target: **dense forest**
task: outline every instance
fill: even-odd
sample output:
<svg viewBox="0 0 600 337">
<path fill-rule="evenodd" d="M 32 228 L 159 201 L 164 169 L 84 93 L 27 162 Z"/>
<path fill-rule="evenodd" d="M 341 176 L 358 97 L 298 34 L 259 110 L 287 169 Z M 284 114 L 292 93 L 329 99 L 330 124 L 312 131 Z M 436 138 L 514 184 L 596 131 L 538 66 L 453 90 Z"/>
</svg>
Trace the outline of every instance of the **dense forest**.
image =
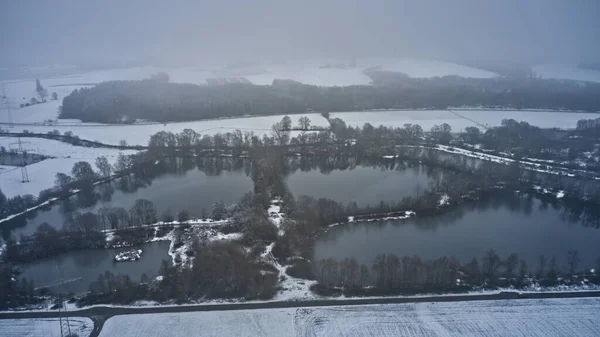
<svg viewBox="0 0 600 337">
<path fill-rule="evenodd" d="M 194 120 L 249 115 L 263 115 L 303 113 L 311 111 L 328 112 L 376 109 L 441 109 L 460 106 L 478 106 L 523 109 L 527 108 L 596 111 L 600 110 L 600 84 L 557 80 L 497 78 L 489 79 L 470 79 L 452 76 L 429 78 L 411 78 L 403 74 L 379 71 L 375 69 L 366 72 L 373 80 L 374 86 L 358 85 L 342 87 L 321 87 L 303 84 L 289 80 L 276 80 L 270 85 L 255 85 L 247 83 L 227 83 L 215 85 L 197 85 L 168 82 L 168 74 L 139 81 L 114 81 L 101 83 L 93 87 L 76 90 L 64 98 L 59 118 L 75 118 L 88 122 L 131 123 L 138 119 L 164 122 Z"/>
</svg>

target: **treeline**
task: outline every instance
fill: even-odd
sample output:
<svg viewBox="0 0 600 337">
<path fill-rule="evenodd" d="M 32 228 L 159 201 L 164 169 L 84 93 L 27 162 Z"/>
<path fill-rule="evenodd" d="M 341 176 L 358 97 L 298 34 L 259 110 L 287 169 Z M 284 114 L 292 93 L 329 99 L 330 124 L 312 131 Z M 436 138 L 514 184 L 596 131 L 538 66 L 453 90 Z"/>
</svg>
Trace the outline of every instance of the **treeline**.
<svg viewBox="0 0 600 337">
<path fill-rule="evenodd" d="M 170 262 L 163 261 L 159 271 L 160 281 L 150 280 L 144 275 L 139 283 L 124 275 L 115 275 L 109 272 L 100 275 L 97 280 L 90 285 L 91 293 L 80 300 L 78 305 L 89 305 L 99 303 L 119 303 L 124 304 L 139 300 L 152 300 L 160 302 L 174 301 L 180 303 L 201 298 L 209 299 L 220 298 L 268 299 L 274 295 L 276 290 L 275 286 L 278 279 L 277 271 L 257 264 L 244 250 L 240 244 L 233 242 L 221 242 L 208 245 L 193 251 L 196 258 L 193 266 L 180 268 L 176 266 L 172 266 Z"/>
<path fill-rule="evenodd" d="M 303 84 L 287 80 L 275 80 L 272 85 L 256 85 L 244 83 L 228 83 L 217 85 L 201 85 L 169 83 L 165 80 L 150 79 L 138 81 L 114 81 L 101 83 L 93 87 L 76 90 L 64 98 L 59 118 L 74 118 L 89 122 L 109 122 L 114 123 L 133 122 L 138 119 L 168 122 L 251 115 L 267 115 L 313 111 L 329 112 L 400 108 L 444 108 L 456 106 L 493 106 L 519 108 L 562 109 L 592 111 L 600 111 L 599 84 L 589 83 L 582 87 L 575 82 L 535 79 L 473 79 L 450 77 L 421 79 L 399 76 L 393 73 L 375 72 L 369 73 L 374 79 L 374 86 L 321 87 Z"/>
<path fill-rule="evenodd" d="M 374 86 L 379 90 L 380 96 L 386 97 L 396 94 L 395 101 L 400 103 L 398 107 L 413 108 L 441 108 L 465 106 L 479 106 L 491 108 L 536 109 L 552 109 L 579 110 L 593 112 L 599 110 L 600 102 L 597 95 L 600 89 L 599 83 L 587 83 L 583 85 L 577 81 L 573 81 L 554 79 L 543 79 L 525 73 L 525 76 L 497 77 L 485 79 L 467 78 L 456 76 L 449 76 L 429 78 L 412 78 L 400 73 L 382 71 L 375 69 L 366 72 L 373 80 Z"/>
<path fill-rule="evenodd" d="M 600 284 L 600 273 L 581 270 L 580 257 L 576 250 L 569 250 L 565 257 L 564 264 L 560 264 L 555 256 L 548 258 L 543 255 L 539 256 L 537 269 L 532 269 L 524 259 L 520 259 L 516 252 L 503 258 L 490 248 L 480 260 L 474 257 L 467 263 L 461 263 L 455 258 L 444 257 L 428 260 L 415 256 L 407 256 L 399 257 L 393 254 L 379 254 L 371 265 L 359 264 L 355 258 L 347 258 L 341 261 L 329 258 L 317 261 L 312 265 L 313 271 L 312 276 L 319 282 L 311 290 L 323 295 L 343 294 L 347 296 L 366 295 L 412 294 L 427 292 L 442 292 L 463 291 L 478 288 L 514 287 L 518 289 L 537 284 L 548 287 L 564 284 L 579 284 L 583 281 Z M 596 271 L 600 264 L 600 257 L 596 263 Z"/>
<path fill-rule="evenodd" d="M 486 150 L 490 150 L 497 154 L 508 153 L 517 160 L 528 157 L 555 161 L 551 164 L 573 169 L 582 169 L 582 162 L 587 170 L 600 170 L 599 158 L 600 154 L 594 144 L 600 137 L 600 127 L 599 119 L 593 120 L 578 120 L 576 130 L 543 129 L 522 121 L 518 122 L 513 119 L 504 119 L 499 126 L 488 128 L 484 133 L 474 127 L 467 127 L 464 132 L 452 139 L 452 143 L 459 146 L 466 144 L 472 146 L 477 145 Z"/>
<path fill-rule="evenodd" d="M 96 214 L 89 212 L 73 212 L 67 215 L 62 228 L 58 229 L 45 222 L 39 225 L 35 232 L 28 236 L 21 235 L 18 242 L 13 238 L 8 239 L 3 257 L 4 261 L 12 263 L 21 263 L 56 255 L 60 253 L 75 250 L 104 247 L 107 243 L 104 231 L 113 229 L 110 245 L 127 246 L 144 243 L 153 238 L 156 232 L 154 228 L 140 228 L 141 226 L 157 224 L 159 220 L 165 223 L 171 223 L 176 220 L 183 224 L 191 218 L 187 210 L 181 210 L 175 215 L 169 208 L 159 216 L 153 202 L 145 199 L 138 199 L 129 210 L 122 207 L 101 207 Z M 222 201 L 214 202 L 213 209 L 209 215 L 204 209 L 201 216 L 202 220 L 207 220 L 209 216 L 213 220 L 222 220 L 228 217 L 228 210 Z"/>
</svg>

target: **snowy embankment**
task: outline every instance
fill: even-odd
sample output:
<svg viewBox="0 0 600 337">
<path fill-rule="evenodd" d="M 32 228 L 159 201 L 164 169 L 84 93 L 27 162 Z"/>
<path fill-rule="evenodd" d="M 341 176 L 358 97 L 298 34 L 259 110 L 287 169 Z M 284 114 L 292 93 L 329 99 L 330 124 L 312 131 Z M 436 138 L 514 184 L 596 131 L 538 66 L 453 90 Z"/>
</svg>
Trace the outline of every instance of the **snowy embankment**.
<svg viewBox="0 0 600 337">
<path fill-rule="evenodd" d="M 29 182 L 22 182 L 22 175 L 20 167 L 5 167 L 0 173 L 0 188 L 4 194 L 8 197 L 19 195 L 31 194 L 37 196 L 40 191 L 53 187 L 56 174 L 60 172 L 70 174 L 72 168 L 75 163 L 81 161 L 89 162 L 95 169 L 95 159 L 100 156 L 105 156 L 111 165 L 115 163 L 120 152 L 126 155 L 135 154 L 136 150 L 121 150 L 102 148 L 91 148 L 75 146 L 54 140 L 39 138 L 27 138 L 22 140 L 22 148 L 28 152 L 46 155 L 54 158 L 48 159 L 26 166 L 29 180 Z M 14 147 L 12 144 L 18 140 L 13 137 L 0 137 L 0 145 L 8 149 Z"/>
<path fill-rule="evenodd" d="M 0 336 L 13 337 L 61 337 L 61 325 L 58 318 L 39 318 L 37 319 L 0 319 Z M 93 329 L 93 324 L 92 319 L 80 317 L 70 317 L 68 321 L 71 333 L 79 337 L 86 337 L 90 336 Z M 69 331 L 67 328 L 66 320 L 63 318 L 64 327 L 63 331 Z M 112 336 L 118 336 L 118 334 Z"/>
<path fill-rule="evenodd" d="M 104 337 L 115 336 L 128 337 L 197 336 L 312 336 L 374 336 L 378 337 L 397 336 L 515 336 L 595 336 L 600 329 L 600 322 L 596 316 L 600 309 L 600 298 L 578 299 L 508 300 L 489 301 L 445 302 L 302 308 L 245 310 L 127 315 L 115 316 L 106 321 L 99 336 Z"/>
<path fill-rule="evenodd" d="M 556 175 L 563 175 L 571 177 L 576 175 L 572 172 L 591 173 L 584 170 L 572 170 L 564 168 L 560 168 L 552 165 L 551 163 L 557 164 L 551 161 L 544 161 L 544 163 L 540 163 L 539 160 L 533 160 L 529 158 L 526 160 L 520 160 L 519 163 L 521 165 L 526 169 L 538 172 Z M 510 158 L 493 155 L 466 149 L 438 144 L 435 149 L 448 153 L 462 155 L 469 157 L 508 165 L 514 163 L 516 160 Z M 550 167 L 549 169 L 545 167 Z"/>
</svg>

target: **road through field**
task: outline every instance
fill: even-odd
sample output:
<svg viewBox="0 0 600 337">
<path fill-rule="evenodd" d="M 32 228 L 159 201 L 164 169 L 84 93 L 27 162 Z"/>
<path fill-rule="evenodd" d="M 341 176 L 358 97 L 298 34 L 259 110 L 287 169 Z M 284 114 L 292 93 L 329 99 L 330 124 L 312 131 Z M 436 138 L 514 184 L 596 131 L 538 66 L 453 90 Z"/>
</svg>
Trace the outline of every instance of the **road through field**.
<svg viewBox="0 0 600 337">
<path fill-rule="evenodd" d="M 227 311 L 264 309 L 276 309 L 349 306 L 389 304 L 464 302 L 486 301 L 527 300 L 585 298 L 600 298 L 600 291 L 580 291 L 582 292 L 528 293 L 504 292 L 494 294 L 476 295 L 446 295 L 419 297 L 407 297 L 393 298 L 395 297 L 352 299 L 300 301 L 261 302 L 241 303 L 169 306 L 137 307 L 127 307 L 97 306 L 68 312 L 69 317 L 88 317 L 94 320 L 94 330 L 91 335 L 93 337 L 97 336 L 105 322 L 111 317 L 121 315 L 154 314 L 168 314 L 190 312 Z M 51 311 L 27 311 L 23 312 L 0 312 L 0 319 L 39 318 L 52 318 L 65 316 L 65 312 Z M 600 311 L 600 300 L 598 300 L 598 308 Z"/>
</svg>

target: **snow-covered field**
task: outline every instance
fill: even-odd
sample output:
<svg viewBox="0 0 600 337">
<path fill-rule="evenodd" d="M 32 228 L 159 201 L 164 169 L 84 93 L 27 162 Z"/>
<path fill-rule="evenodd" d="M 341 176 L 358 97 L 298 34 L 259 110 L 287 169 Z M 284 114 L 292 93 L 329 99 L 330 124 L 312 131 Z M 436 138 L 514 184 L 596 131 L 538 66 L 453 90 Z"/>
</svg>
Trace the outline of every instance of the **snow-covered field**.
<svg viewBox="0 0 600 337">
<path fill-rule="evenodd" d="M 447 110 L 415 110 L 395 111 L 391 110 L 385 111 L 351 112 L 331 113 L 331 117 L 337 117 L 343 119 L 349 126 L 361 126 L 368 122 L 374 126 L 383 125 L 397 127 L 402 127 L 405 123 L 418 124 L 427 132 L 433 125 L 445 123 L 449 124 L 454 132 L 458 132 L 470 126 L 480 127 L 469 119 L 490 127 L 499 126 L 503 119 L 514 119 L 518 121 L 525 121 L 533 125 L 545 128 L 557 127 L 564 128 L 574 128 L 578 120 L 600 118 L 600 113 L 585 113 L 542 111 L 488 110 L 468 110 L 456 110 L 463 118 Z"/>
<path fill-rule="evenodd" d="M 56 158 L 48 159 L 27 166 L 28 175 L 30 181 L 26 183 L 22 182 L 21 168 L 4 166 L 0 173 L 0 188 L 5 195 L 9 197 L 17 195 L 32 194 L 36 197 L 40 191 L 54 186 L 54 181 L 56 173 L 60 172 L 69 174 L 75 162 L 84 161 L 88 161 L 95 169 L 95 159 L 100 156 L 105 156 L 111 164 L 115 163 L 119 152 L 126 154 L 132 154 L 136 152 L 135 150 L 126 150 L 122 151 L 114 149 L 98 148 L 90 148 L 75 146 L 58 141 L 38 138 L 23 138 L 22 140 L 24 149 L 30 152 L 54 157 Z M 0 145 L 8 149 L 13 147 L 17 139 L 13 137 L 0 137 Z"/>
<path fill-rule="evenodd" d="M 125 337 L 198 336 L 326 336 L 409 336 L 413 337 L 428 336 L 536 336 L 544 337 L 561 336 L 597 336 L 600 326 L 597 314 L 600 310 L 600 299 L 586 299 L 503 300 L 499 301 L 447 302 L 352 306 L 224 311 L 114 316 L 106 321 L 100 337 L 120 336 Z"/>
<path fill-rule="evenodd" d="M 113 164 L 120 152 L 127 155 L 136 153 L 136 150 L 123 150 L 103 148 L 97 148 L 76 146 L 63 142 L 55 140 L 40 138 L 21 138 L 23 149 L 30 153 L 34 153 L 61 158 L 66 158 L 92 161 L 99 156 L 105 156 Z M 13 137 L 0 137 L 0 146 L 4 146 L 6 149 L 13 148 L 18 148 L 13 144 L 17 142 L 17 138 Z"/>
<path fill-rule="evenodd" d="M 265 64 L 230 67 L 225 66 L 174 68 L 141 67 L 95 71 L 57 77 L 39 78 L 49 93 L 57 92 L 59 100 L 22 108 L 17 107 L 36 95 L 34 78 L 2 81 L 9 103 L 13 107 L 12 122 L 25 124 L 12 127 L 9 132 L 19 132 L 25 130 L 44 133 L 55 129 L 61 132 L 71 131 L 82 138 L 116 144 L 122 139 L 133 145 L 144 145 L 152 134 L 162 130 L 179 132 L 186 128 L 210 134 L 238 129 L 253 131 L 258 134 L 270 133 L 270 126 L 282 118 L 285 112 L 278 116 L 243 118 L 163 124 L 110 126 L 91 123 L 82 123 L 76 120 L 58 120 L 57 125 L 41 125 L 44 121 L 57 119 L 62 98 L 77 88 L 109 80 L 140 80 L 162 71 L 169 73 L 171 82 L 182 82 L 202 84 L 211 78 L 245 78 L 256 84 L 270 84 L 276 78 L 292 79 L 303 83 L 327 86 L 340 85 L 367 84 L 371 81 L 362 71 L 368 67 L 378 67 L 385 70 L 404 72 L 414 77 L 457 75 L 468 77 L 491 77 L 496 75 L 487 71 L 446 62 L 427 60 L 376 58 L 367 58 L 353 61 L 339 62 L 328 60 L 313 60 L 283 64 Z M 361 125 L 365 123 L 401 126 L 406 123 L 420 123 L 425 130 L 436 124 L 447 122 L 457 131 L 474 124 L 446 111 L 384 111 L 380 112 L 357 112 L 332 114 L 345 120 L 351 125 Z M 472 110 L 463 113 L 484 124 L 499 125 L 503 118 L 513 118 L 543 127 L 574 127 L 577 119 L 594 118 L 600 115 L 563 113 L 555 112 L 550 115 L 546 112 L 534 111 L 485 111 Z M 324 126 L 328 123 L 317 114 L 309 114 L 313 125 Z M 2 110 L 0 122 L 8 123 L 8 114 Z"/>
<path fill-rule="evenodd" d="M 168 131 L 177 133 L 189 128 L 201 134 L 211 134 L 230 132 L 239 129 L 243 132 L 250 131 L 260 136 L 264 134 L 270 134 L 272 125 L 280 121 L 286 115 L 268 116 L 210 120 L 191 122 L 183 122 L 162 124 L 156 123 L 152 124 L 108 125 L 81 123 L 77 125 L 56 125 L 52 126 L 34 125 L 21 126 L 17 125 L 7 131 L 12 132 L 19 132 L 25 130 L 36 133 L 46 133 L 56 129 L 62 133 L 69 131 L 83 139 L 101 142 L 107 144 L 117 145 L 121 140 L 125 140 L 128 145 L 147 145 L 150 136 L 160 131 Z M 328 126 L 327 121 L 320 114 L 310 113 L 301 116 L 309 116 L 312 126 Z M 297 119 L 302 115 L 291 115 L 293 125 L 297 125 Z"/>
<path fill-rule="evenodd" d="M 380 66 L 382 70 L 404 73 L 411 77 L 420 78 L 440 77 L 453 75 L 470 78 L 491 78 L 499 75 L 489 71 L 462 65 L 448 62 L 430 60 L 416 59 L 378 58 L 359 59 L 358 62 L 363 68 Z"/>
<path fill-rule="evenodd" d="M 168 72 L 172 82 L 206 83 L 206 79 L 218 77 L 234 78 L 243 77 L 256 84 L 270 84 L 275 78 L 287 78 L 310 84 L 331 85 L 368 84 L 369 80 L 363 72 L 367 67 L 378 66 L 386 70 L 401 71 L 415 77 L 458 75 L 469 77 L 490 77 L 496 75 L 485 71 L 445 62 L 401 59 L 370 59 L 346 62 L 347 67 L 339 67 L 339 63 L 323 60 L 300 62 L 281 65 L 272 64 L 237 67 L 193 67 L 172 69 L 152 67 L 143 67 L 96 71 L 64 76 L 39 79 L 49 92 L 57 92 L 59 100 L 18 109 L 19 104 L 27 101 L 36 94 L 34 78 L 2 81 L 8 100 L 13 109 L 12 120 L 16 125 L 8 132 L 21 132 L 25 130 L 37 133 L 45 133 L 56 130 L 62 133 L 69 131 L 83 139 L 118 145 L 122 139 L 130 145 L 146 145 L 150 136 L 160 131 L 180 132 L 188 127 L 203 135 L 236 130 L 251 131 L 258 135 L 270 134 L 271 126 L 285 115 L 226 119 L 160 124 L 108 125 L 81 122 L 76 120 L 60 120 L 54 125 L 44 125 L 44 121 L 57 119 L 62 98 L 76 88 L 110 80 L 139 80 L 161 71 Z M 466 119 L 445 110 L 431 111 L 418 110 L 394 111 L 350 112 L 332 113 L 332 117 L 342 118 L 350 126 L 361 126 L 368 122 L 375 126 L 382 125 L 400 127 L 407 123 L 420 124 L 426 131 L 436 124 L 449 123 L 454 131 L 460 131 L 469 126 L 477 126 L 471 119 L 488 126 L 500 125 L 502 119 L 511 118 L 542 127 L 575 127 L 577 119 L 599 118 L 600 114 L 584 114 L 565 112 L 523 111 L 487 111 L 475 110 L 459 110 Z M 28 167 L 31 183 L 21 184 L 21 173 L 19 169 L 5 168 L 0 170 L 0 188 L 9 196 L 29 193 L 37 195 L 40 190 L 51 187 L 56 173 L 70 171 L 73 163 L 79 160 L 93 161 L 98 155 L 105 155 L 112 162 L 119 151 L 76 147 L 56 141 L 29 138 L 25 147 L 36 152 L 62 159 L 47 160 Z M 307 114 L 314 126 L 328 126 L 327 121 L 317 113 Z M 0 138 L 0 144 L 5 146 L 15 140 L 10 138 Z M 1 111 L 0 122 L 8 122 L 8 113 Z M 295 125 L 299 116 L 292 116 Z M 8 125 L 1 125 L 4 130 Z"/>
<path fill-rule="evenodd" d="M 0 188 L 7 197 L 12 197 L 18 195 L 32 194 L 37 197 L 40 191 L 53 187 L 56 173 L 60 172 L 70 174 L 72 168 L 75 163 L 82 160 L 76 159 L 69 159 L 61 158 L 59 159 L 49 159 L 27 166 L 27 170 L 29 178 L 29 182 L 23 183 L 22 180 L 21 169 L 17 167 L 0 171 Z"/>
<path fill-rule="evenodd" d="M 580 81 L 595 82 L 600 82 L 600 71 L 581 68 L 575 65 L 567 64 L 542 64 L 531 67 L 534 73 L 543 78 L 564 79 Z"/>
<path fill-rule="evenodd" d="M 55 318 L 49 318 L 43 319 L 0 319 L 0 336 L 11 337 L 62 337 L 59 319 Z M 90 318 L 72 317 L 69 320 L 69 325 L 71 329 L 71 333 L 75 333 L 79 337 L 89 337 L 93 329 L 93 323 Z"/>
</svg>

